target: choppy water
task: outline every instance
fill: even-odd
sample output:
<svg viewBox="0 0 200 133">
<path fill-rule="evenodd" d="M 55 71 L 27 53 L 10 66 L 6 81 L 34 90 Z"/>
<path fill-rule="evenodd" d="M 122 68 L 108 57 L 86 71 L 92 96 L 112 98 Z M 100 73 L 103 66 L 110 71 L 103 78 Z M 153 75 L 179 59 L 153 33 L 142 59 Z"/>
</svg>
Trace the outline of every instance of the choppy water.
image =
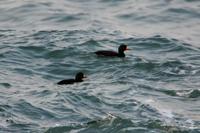
<svg viewBox="0 0 200 133">
<path fill-rule="evenodd" d="M 171 132 L 194 133 L 200 132 L 200 38 L 200 0 L 163 0 L 159 1 L 151 0 L 76 0 L 72 1 L 66 0 L 55 1 L 51 0 L 42 0 L 38 2 L 31 0 L 0 0 L 0 47 L 0 132 L 17 132 L 21 133 L 32 132 L 61 133 L 67 132 L 74 133 L 150 133 L 166 133 Z M 115 58 L 100 58 L 94 55 L 94 51 L 102 49 L 107 49 L 116 50 L 121 43 L 126 43 L 131 50 L 126 53 L 127 57 L 125 59 Z M 67 78 L 72 78 L 79 71 L 83 71 L 88 77 L 85 82 L 67 86 L 61 86 L 55 85 L 57 81 Z"/>
</svg>

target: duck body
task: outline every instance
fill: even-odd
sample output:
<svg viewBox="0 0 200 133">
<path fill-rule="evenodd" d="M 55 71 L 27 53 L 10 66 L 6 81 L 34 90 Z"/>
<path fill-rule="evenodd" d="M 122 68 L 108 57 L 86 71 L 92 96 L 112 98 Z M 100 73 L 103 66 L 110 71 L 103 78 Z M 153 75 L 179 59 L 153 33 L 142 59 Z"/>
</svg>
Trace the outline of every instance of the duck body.
<svg viewBox="0 0 200 133">
<path fill-rule="evenodd" d="M 84 81 L 83 80 L 83 78 L 85 78 L 84 74 L 82 72 L 78 72 L 80 73 L 77 73 L 75 79 L 66 79 L 62 80 L 57 83 L 59 85 L 63 85 L 72 84 L 80 82 Z"/>
<path fill-rule="evenodd" d="M 60 85 L 73 84 L 76 82 L 83 82 L 81 81 L 77 81 L 74 79 L 67 79 L 60 81 L 56 84 Z"/>
<path fill-rule="evenodd" d="M 99 50 L 101 51 L 96 51 L 95 54 L 101 56 L 108 56 L 115 57 L 119 57 L 119 54 L 117 52 L 113 51 Z"/>
<path fill-rule="evenodd" d="M 126 45 L 123 44 L 119 46 L 118 51 L 119 52 L 111 51 L 104 50 L 96 51 L 95 54 L 99 56 L 116 57 L 125 57 L 124 51 L 128 50 Z"/>
</svg>

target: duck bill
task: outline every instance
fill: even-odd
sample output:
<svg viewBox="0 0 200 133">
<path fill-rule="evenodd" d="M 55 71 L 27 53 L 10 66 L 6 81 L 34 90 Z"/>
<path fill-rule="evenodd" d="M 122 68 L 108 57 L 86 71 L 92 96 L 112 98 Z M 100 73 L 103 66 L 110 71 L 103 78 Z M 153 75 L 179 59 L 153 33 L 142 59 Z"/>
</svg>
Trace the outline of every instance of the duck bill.
<svg viewBox="0 0 200 133">
<path fill-rule="evenodd" d="M 127 48 L 124 50 L 132 50 L 128 48 Z"/>
</svg>

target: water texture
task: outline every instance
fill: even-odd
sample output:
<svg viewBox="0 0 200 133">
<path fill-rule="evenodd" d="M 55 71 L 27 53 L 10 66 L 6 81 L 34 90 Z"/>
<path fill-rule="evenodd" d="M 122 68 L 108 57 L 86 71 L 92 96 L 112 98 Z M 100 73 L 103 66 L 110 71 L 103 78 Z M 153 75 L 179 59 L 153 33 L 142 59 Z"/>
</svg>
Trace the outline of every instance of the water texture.
<svg viewBox="0 0 200 133">
<path fill-rule="evenodd" d="M 35 1 L 31 0 L 0 0 L 0 58 L 0 132 L 4 133 L 17 132 L 21 133 L 34 132 L 39 133 L 43 132 L 48 133 L 149 133 L 200 133 L 200 127 L 200 38 L 200 0 L 139 0 L 62 0 L 58 1 L 48 0 Z M 126 52 L 126 58 L 105 58 L 97 57 L 93 52 L 102 49 L 117 50 L 118 46 L 123 43 L 127 44 L 131 50 Z M 55 83 L 66 78 L 73 78 L 75 74 L 80 71 L 84 72 L 87 78 L 84 82 L 67 86 L 59 86 Z"/>
</svg>

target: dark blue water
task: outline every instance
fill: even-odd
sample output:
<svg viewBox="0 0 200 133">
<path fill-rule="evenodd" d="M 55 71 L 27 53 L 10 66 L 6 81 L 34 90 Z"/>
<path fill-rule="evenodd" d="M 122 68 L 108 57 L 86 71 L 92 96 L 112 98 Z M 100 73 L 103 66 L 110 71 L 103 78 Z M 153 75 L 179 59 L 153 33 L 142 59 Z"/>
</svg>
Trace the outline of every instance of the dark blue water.
<svg viewBox="0 0 200 133">
<path fill-rule="evenodd" d="M 66 0 L 55 1 L 51 0 L 44 0 L 37 2 L 32 0 L 26 1 L 0 0 L 0 132 L 5 133 L 14 132 L 25 133 L 29 132 L 64 133 L 151 133 L 200 133 L 200 38 L 200 0 L 163 0 L 159 1 L 151 0 L 76 0 L 72 1 Z M 127 44 L 131 50 L 126 52 L 126 58 L 100 58 L 95 55 L 94 51 L 104 49 L 117 50 L 118 46 L 123 43 Z M 59 86 L 55 84 L 61 80 L 67 78 L 73 78 L 75 74 L 80 71 L 84 72 L 87 78 L 84 82 L 67 86 Z"/>
</svg>

